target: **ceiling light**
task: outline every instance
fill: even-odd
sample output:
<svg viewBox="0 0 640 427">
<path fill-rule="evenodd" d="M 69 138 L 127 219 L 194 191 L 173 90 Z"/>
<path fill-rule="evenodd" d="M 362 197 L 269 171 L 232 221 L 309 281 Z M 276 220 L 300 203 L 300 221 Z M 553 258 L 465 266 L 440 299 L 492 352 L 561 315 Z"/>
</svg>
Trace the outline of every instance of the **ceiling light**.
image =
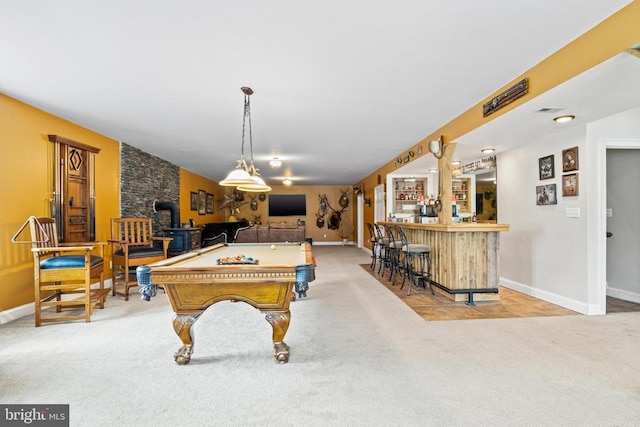
<svg viewBox="0 0 640 427">
<path fill-rule="evenodd" d="M 227 186 L 235 186 L 239 190 L 249 192 L 266 192 L 271 191 L 271 187 L 269 187 L 259 175 L 258 171 L 254 164 L 253 157 L 252 131 L 251 126 L 250 96 L 254 91 L 248 87 L 242 87 L 241 89 L 244 94 L 244 108 L 241 149 L 241 155 L 234 170 L 232 170 L 224 180 L 220 182 L 220 185 Z M 245 130 L 248 121 L 248 128 L 250 147 L 250 164 L 247 163 L 244 157 Z"/>
<path fill-rule="evenodd" d="M 559 116 L 554 118 L 553 120 L 558 123 L 563 123 L 571 121 L 575 119 L 575 116 L 573 115 L 562 115 L 564 116 Z"/>
<path fill-rule="evenodd" d="M 485 148 L 480 151 L 485 154 L 492 153 L 496 150 L 493 148 Z"/>
<path fill-rule="evenodd" d="M 288 186 L 292 185 L 292 181 L 288 178 L 286 178 L 283 180 L 283 184 L 286 186 Z"/>
<path fill-rule="evenodd" d="M 282 160 L 276 157 L 272 158 L 274 159 L 269 160 L 269 166 L 275 169 L 280 168 L 282 165 Z"/>
</svg>

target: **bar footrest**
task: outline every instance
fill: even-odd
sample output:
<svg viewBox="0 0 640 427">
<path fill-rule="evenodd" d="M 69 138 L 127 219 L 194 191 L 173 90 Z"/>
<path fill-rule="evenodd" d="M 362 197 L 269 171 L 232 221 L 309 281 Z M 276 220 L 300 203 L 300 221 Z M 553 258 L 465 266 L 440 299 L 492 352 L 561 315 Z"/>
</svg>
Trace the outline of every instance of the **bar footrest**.
<svg viewBox="0 0 640 427">
<path fill-rule="evenodd" d="M 475 306 L 474 298 L 473 297 L 474 293 L 498 293 L 500 289 L 496 288 L 474 289 L 451 289 L 439 283 L 429 279 L 430 284 L 437 287 L 450 294 L 468 294 L 468 301 L 464 304 L 471 306 Z"/>
</svg>

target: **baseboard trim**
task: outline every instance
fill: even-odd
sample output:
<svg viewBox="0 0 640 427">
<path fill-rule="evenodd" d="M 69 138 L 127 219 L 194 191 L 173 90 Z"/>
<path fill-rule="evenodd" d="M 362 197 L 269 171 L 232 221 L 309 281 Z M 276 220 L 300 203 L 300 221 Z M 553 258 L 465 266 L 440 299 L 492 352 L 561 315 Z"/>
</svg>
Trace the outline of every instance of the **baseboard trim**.
<svg viewBox="0 0 640 427">
<path fill-rule="evenodd" d="M 31 302 L 23 305 L 6 310 L 0 312 L 0 325 L 19 319 L 26 316 L 33 316 L 35 311 L 35 303 Z M 112 284 L 112 279 L 106 279 L 105 282 L 105 288 L 111 288 Z M 92 288 L 96 288 L 100 285 L 97 283 L 93 285 L 92 284 Z"/>
<path fill-rule="evenodd" d="M 631 302 L 636 303 L 640 303 L 640 294 L 633 292 L 625 290 L 615 288 L 607 287 L 607 296 L 608 296 L 622 300 Z"/>
<path fill-rule="evenodd" d="M 599 313 L 598 307 L 592 306 L 560 295 L 527 285 L 507 279 L 501 278 L 500 281 L 500 285 L 513 290 L 542 300 L 586 315 L 592 315 L 605 314 L 603 313 Z"/>
</svg>

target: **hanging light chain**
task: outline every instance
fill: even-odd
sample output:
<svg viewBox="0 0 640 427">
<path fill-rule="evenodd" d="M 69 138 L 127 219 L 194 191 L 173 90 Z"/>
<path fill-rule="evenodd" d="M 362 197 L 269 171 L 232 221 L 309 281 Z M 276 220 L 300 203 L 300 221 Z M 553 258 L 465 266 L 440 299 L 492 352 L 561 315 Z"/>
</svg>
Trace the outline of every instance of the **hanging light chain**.
<svg viewBox="0 0 640 427">
<path fill-rule="evenodd" d="M 252 124 L 251 115 L 250 96 L 253 92 L 249 89 L 250 93 L 244 90 L 249 88 L 242 88 L 245 95 L 244 117 L 243 122 L 243 134 L 242 138 L 243 144 L 244 147 L 245 133 L 245 124 L 248 120 L 248 133 L 250 149 L 250 164 L 248 165 L 244 161 L 244 165 L 246 171 L 251 175 L 259 175 L 258 170 L 255 166 L 253 156 Z"/>
</svg>

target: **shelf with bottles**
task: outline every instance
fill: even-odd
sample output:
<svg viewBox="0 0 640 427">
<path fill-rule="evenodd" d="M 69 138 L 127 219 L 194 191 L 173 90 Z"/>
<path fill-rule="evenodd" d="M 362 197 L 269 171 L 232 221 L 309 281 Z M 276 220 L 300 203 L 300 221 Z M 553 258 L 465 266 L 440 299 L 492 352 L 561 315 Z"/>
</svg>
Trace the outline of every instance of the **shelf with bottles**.
<svg viewBox="0 0 640 427">
<path fill-rule="evenodd" d="M 468 213 L 471 212 L 471 196 L 470 192 L 471 188 L 471 180 L 467 178 L 452 179 L 452 193 L 458 207 L 458 212 Z"/>
<path fill-rule="evenodd" d="M 395 187 L 394 198 L 397 201 L 419 201 L 422 195 L 424 199 L 426 181 L 422 179 L 399 178 L 394 180 Z"/>
</svg>

